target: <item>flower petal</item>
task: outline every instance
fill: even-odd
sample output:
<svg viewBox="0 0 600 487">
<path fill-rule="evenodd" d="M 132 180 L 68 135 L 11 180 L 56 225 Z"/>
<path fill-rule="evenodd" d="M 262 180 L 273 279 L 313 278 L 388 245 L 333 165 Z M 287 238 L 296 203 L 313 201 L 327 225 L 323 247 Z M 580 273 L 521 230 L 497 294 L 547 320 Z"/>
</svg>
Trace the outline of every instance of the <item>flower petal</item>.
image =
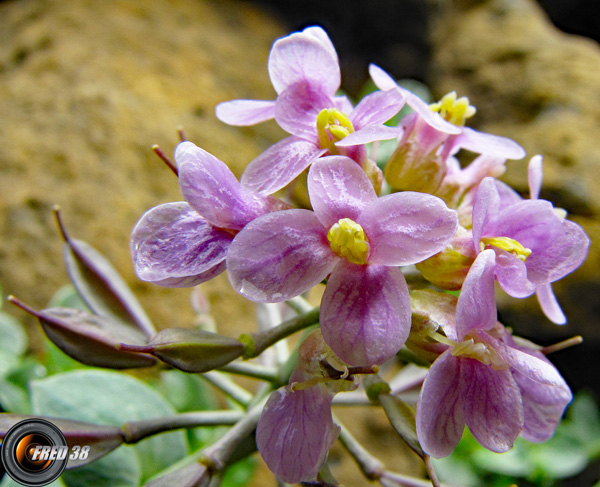
<svg viewBox="0 0 600 487">
<path fill-rule="evenodd" d="M 332 43 L 325 40 L 328 35 L 324 32 L 316 32 L 318 28 L 312 27 L 302 32 L 298 32 L 277 40 L 271 50 L 268 62 L 268 70 L 272 84 L 278 94 L 294 84 L 301 82 L 307 82 L 326 93 L 332 96 L 340 86 L 341 78 L 338 58 Z"/>
<path fill-rule="evenodd" d="M 339 427 L 333 423 L 331 408 L 332 395 L 323 386 L 314 386 L 310 388 L 292 391 L 287 386 L 272 393 L 265 406 L 256 431 L 256 443 L 259 451 L 269 468 L 279 480 L 291 484 L 312 480 L 317 474 L 327 456 L 329 450 L 339 433 Z"/>
<path fill-rule="evenodd" d="M 463 126 L 460 134 L 450 138 L 446 143 L 445 150 L 448 154 L 454 154 L 461 148 L 477 153 L 500 157 L 507 159 L 522 159 L 526 154 L 525 150 L 518 144 L 512 140 L 507 138 L 473 130 L 473 129 Z"/>
<path fill-rule="evenodd" d="M 457 212 L 448 208 L 440 198 L 428 194 L 405 191 L 384 196 L 369 204 L 360 215 L 357 221 L 364 229 L 370 244 L 369 263 L 396 266 L 413 264 L 421 261 L 442 250 L 454 236 L 458 227 Z"/>
<path fill-rule="evenodd" d="M 463 406 L 463 411 L 466 422 L 472 434 L 482 446 L 494 452 L 504 452 L 511 449 L 515 440 L 523 428 L 524 420 L 523 408 L 519 389 L 509 370 L 497 370 L 474 359 L 460 358 L 460 381 L 459 392 Z"/>
<path fill-rule="evenodd" d="M 143 280 L 171 287 L 181 287 L 193 285 L 213 277 L 225 269 L 223 262 L 233 236 L 227 232 L 215 228 L 204 219 L 185 201 L 160 205 L 146 212 L 133 229 L 130 246 L 136 273 Z"/>
<path fill-rule="evenodd" d="M 377 91 L 364 97 L 355 108 L 350 115 L 355 130 L 359 130 L 369 125 L 376 124 L 381 124 L 388 121 L 393 117 L 401 110 L 405 103 L 406 95 L 397 90 L 392 90 L 388 91 Z"/>
<path fill-rule="evenodd" d="M 496 266 L 495 270 L 497 280 L 501 288 L 508 294 L 513 297 L 522 298 L 532 295 L 535 291 L 536 285 L 528 279 L 527 264 L 514 255 L 504 250 L 494 249 L 496 253 Z"/>
<path fill-rule="evenodd" d="M 321 329 L 324 340 L 341 359 L 350 365 L 366 365 L 381 364 L 395 355 L 405 342 L 410 331 L 411 315 L 410 299 L 405 279 L 400 269 L 374 265 L 355 265 L 341 258 L 330 276 L 322 301 L 320 315 Z"/>
<path fill-rule="evenodd" d="M 417 436 L 424 451 L 434 458 L 441 458 L 450 455 L 460 440 L 465 426 L 465 421 L 462 410 L 459 384 L 460 378 L 460 367 L 457 358 L 448 350 L 435 360 L 427 374 L 424 381 L 417 406 L 416 419 Z"/>
<path fill-rule="evenodd" d="M 277 200 L 263 197 L 251 193 L 243 188 L 231 171 L 222 161 L 190 142 L 182 142 L 176 148 L 175 157 L 179 170 L 179 182 L 182 193 L 186 200 L 198 213 L 215 226 L 233 230 L 240 230 L 250 221 L 259 216 L 277 208 Z"/>
<path fill-rule="evenodd" d="M 314 143 L 292 136 L 282 140 L 272 146 L 251 162 L 246 168 L 241 178 L 241 185 L 250 191 L 263 195 L 271 194 L 286 186 L 301 173 L 316 159 L 327 151 L 319 149 Z"/>
<path fill-rule="evenodd" d="M 529 163 L 528 168 L 528 182 L 530 193 L 530 199 L 538 199 L 541 189 L 543 178 L 543 170 L 542 166 L 543 162 L 541 155 L 537 155 L 532 157 Z"/>
<path fill-rule="evenodd" d="M 543 312 L 550 320 L 556 324 L 562 325 L 566 323 L 566 318 L 556 298 L 550 283 L 538 285 L 536 291 L 536 296 Z"/>
<path fill-rule="evenodd" d="M 313 163 L 309 172 L 307 183 L 311 204 L 319 220 L 327 230 L 342 218 L 349 218 L 355 221 L 367 204 L 377 199 L 377 195 L 363 169 L 352 159 L 342 156 L 325 156 Z"/>
<path fill-rule="evenodd" d="M 240 99 L 220 103 L 216 106 L 215 111 L 216 117 L 221 121 L 227 124 L 235 126 L 251 126 L 274 118 L 275 101 L 253 100 Z"/>
<path fill-rule="evenodd" d="M 332 251 L 326 238 L 326 232 L 313 212 L 301 209 L 294 209 L 267 214 L 248 224 L 234 239 L 227 253 L 227 265 L 229 277 L 234 289 L 249 299 L 256 302 L 282 302 L 307 291 L 326 277 L 339 259 Z"/>
<path fill-rule="evenodd" d="M 380 124 L 375 125 L 369 125 L 362 129 L 353 132 L 334 144 L 338 147 L 346 147 L 365 144 L 376 141 L 397 138 L 401 133 L 401 128 L 395 127 L 391 127 Z"/>
<path fill-rule="evenodd" d="M 480 251 L 480 238 L 485 235 L 488 228 L 492 228 L 496 221 L 500 210 L 500 198 L 498 188 L 495 183 L 495 179 L 487 176 L 480 184 L 477 190 L 473 206 L 472 226 L 474 245 L 477 252 Z"/>
</svg>

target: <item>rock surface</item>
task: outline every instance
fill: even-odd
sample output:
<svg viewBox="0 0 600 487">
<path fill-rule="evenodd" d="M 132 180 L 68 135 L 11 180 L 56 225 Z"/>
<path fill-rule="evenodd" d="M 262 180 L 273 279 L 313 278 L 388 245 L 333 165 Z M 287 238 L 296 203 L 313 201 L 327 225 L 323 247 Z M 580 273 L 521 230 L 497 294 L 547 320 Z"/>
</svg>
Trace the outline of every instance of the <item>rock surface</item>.
<svg viewBox="0 0 600 487">
<path fill-rule="evenodd" d="M 597 360 L 600 349 L 600 274 L 600 250 L 596 244 L 600 238 L 600 193 L 597 189 L 600 171 L 600 46 L 588 39 L 559 32 L 533 0 L 449 0 L 441 3 L 431 33 L 433 56 L 431 64 L 431 84 L 437 96 L 456 89 L 459 96 L 466 95 L 479 110 L 473 120 L 475 128 L 513 138 L 527 149 L 528 158 L 521 161 L 509 161 L 504 180 L 524 195 L 528 195 L 526 169 L 529 157 L 541 153 L 544 157 L 544 185 L 540 196 L 569 211 L 569 218 L 583 226 L 592 240 L 589 256 L 582 267 L 553 286 L 569 322 L 566 327 L 556 327 L 541 314 L 535 298 L 523 300 L 502 299 L 501 316 L 516 328 L 534 337 L 545 333 L 549 341 L 578 334 L 585 337 L 585 345 L 556 356 L 564 366 L 568 381 L 576 387 L 593 386 L 600 392 L 600 378 L 577 372 L 576 364 L 584 365 L 586 360 Z"/>
</svg>

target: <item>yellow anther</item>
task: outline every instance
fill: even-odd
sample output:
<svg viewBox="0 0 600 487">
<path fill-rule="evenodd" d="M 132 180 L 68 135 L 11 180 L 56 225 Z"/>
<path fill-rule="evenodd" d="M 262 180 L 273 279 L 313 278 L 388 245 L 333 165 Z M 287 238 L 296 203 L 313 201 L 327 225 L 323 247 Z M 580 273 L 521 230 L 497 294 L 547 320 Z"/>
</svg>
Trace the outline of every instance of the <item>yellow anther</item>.
<svg viewBox="0 0 600 487">
<path fill-rule="evenodd" d="M 437 112 L 447 121 L 458 126 L 464 126 L 466 119 L 472 117 L 476 112 L 476 108 L 468 103 L 469 101 L 467 97 L 462 97 L 457 99 L 457 93 L 454 91 L 445 95 L 439 102 L 428 105 L 432 111 Z"/>
<path fill-rule="evenodd" d="M 331 227 L 327 234 L 327 238 L 334 253 L 341 257 L 345 257 L 349 262 L 357 264 L 366 264 L 369 249 L 369 245 L 363 229 L 359 224 L 348 218 L 343 218 Z"/>
<path fill-rule="evenodd" d="M 499 249 L 504 250 L 511 253 L 524 262 L 525 262 L 531 253 L 531 249 L 524 247 L 521 243 L 514 239 L 507 237 L 488 237 L 480 239 L 480 246 L 481 250 L 491 247 L 495 247 Z"/>
<path fill-rule="evenodd" d="M 321 148 L 325 149 L 329 149 L 332 154 L 338 154 L 334 144 L 342 139 L 354 131 L 354 127 L 346 114 L 335 108 L 329 109 L 323 109 L 317 116 L 316 122 L 319 141 Z"/>
</svg>

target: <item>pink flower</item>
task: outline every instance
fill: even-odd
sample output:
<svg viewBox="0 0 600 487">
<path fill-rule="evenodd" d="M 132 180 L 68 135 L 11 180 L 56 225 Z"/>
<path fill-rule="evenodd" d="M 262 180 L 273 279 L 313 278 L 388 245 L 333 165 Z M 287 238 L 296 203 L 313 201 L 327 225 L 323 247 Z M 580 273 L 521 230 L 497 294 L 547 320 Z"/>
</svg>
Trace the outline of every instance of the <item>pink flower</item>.
<svg viewBox="0 0 600 487">
<path fill-rule="evenodd" d="M 238 292 L 255 302 L 280 302 L 305 292 L 328 277 L 328 283 L 322 300 L 320 318 L 321 328 L 325 341 L 342 360 L 351 365 L 380 364 L 394 355 L 404 343 L 410 330 L 411 312 L 407 285 L 399 266 L 413 264 L 427 258 L 444 248 L 454 235 L 457 227 L 457 216 L 438 197 L 410 192 L 398 193 L 378 198 L 365 173 L 351 160 L 342 156 L 328 156 L 312 165 L 308 178 L 308 191 L 314 211 L 295 209 L 269 214 L 254 220 L 237 235 L 228 251 L 227 264 L 231 283 Z"/>
</svg>

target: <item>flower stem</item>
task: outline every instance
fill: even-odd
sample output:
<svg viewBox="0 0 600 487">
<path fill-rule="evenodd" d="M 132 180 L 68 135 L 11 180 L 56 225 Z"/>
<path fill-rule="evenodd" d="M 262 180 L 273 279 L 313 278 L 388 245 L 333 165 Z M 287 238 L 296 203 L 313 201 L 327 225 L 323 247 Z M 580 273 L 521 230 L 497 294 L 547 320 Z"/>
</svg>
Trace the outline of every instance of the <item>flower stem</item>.
<svg viewBox="0 0 600 487">
<path fill-rule="evenodd" d="M 583 342 L 583 338 L 580 336 L 577 336 L 570 338 L 549 346 L 543 347 L 540 351 L 546 355 L 552 353 L 577 345 L 581 344 Z"/>
<path fill-rule="evenodd" d="M 376 480 L 380 478 L 382 473 L 384 470 L 384 466 L 381 461 L 369 453 L 341 422 L 334 416 L 335 423 L 339 425 L 341 429 L 339 439 L 344 447 L 354 459 L 364 476 L 370 480 Z"/>
<path fill-rule="evenodd" d="M 200 377 L 205 379 L 212 385 L 218 389 L 234 401 L 246 408 L 253 398 L 252 393 L 237 384 L 231 380 L 223 373 L 216 371 L 210 371 L 201 375 Z"/>
<path fill-rule="evenodd" d="M 279 377 L 277 370 L 273 367 L 269 367 L 264 365 L 248 362 L 236 361 L 228 364 L 220 368 L 219 370 L 225 372 L 267 381 L 274 383 L 278 383 Z"/>
</svg>

